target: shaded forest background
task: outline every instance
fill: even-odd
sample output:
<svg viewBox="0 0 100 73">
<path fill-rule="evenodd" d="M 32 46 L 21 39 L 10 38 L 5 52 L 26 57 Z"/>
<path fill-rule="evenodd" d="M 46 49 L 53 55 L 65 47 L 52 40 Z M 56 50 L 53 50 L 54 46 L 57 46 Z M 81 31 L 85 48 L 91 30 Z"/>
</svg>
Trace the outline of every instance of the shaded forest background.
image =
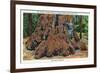
<svg viewBox="0 0 100 73">
<path fill-rule="evenodd" d="M 33 13 L 24 13 L 23 16 L 23 38 L 30 36 L 34 31 L 36 26 L 37 26 L 39 19 L 39 18 L 41 14 Z M 74 24 L 74 31 L 78 32 L 81 39 L 83 36 L 83 38 L 88 39 L 88 16 L 82 15 L 73 15 L 73 19 L 72 23 Z M 56 16 L 57 16 L 57 15 L 56 14 Z"/>
</svg>

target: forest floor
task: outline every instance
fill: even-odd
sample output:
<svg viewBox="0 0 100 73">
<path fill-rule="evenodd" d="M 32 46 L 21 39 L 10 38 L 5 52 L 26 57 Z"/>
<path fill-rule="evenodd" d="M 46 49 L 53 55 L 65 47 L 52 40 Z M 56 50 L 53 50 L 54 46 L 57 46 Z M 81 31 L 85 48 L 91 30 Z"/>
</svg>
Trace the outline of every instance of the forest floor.
<svg viewBox="0 0 100 73">
<path fill-rule="evenodd" d="M 79 51 L 81 52 L 76 52 L 75 54 L 63 57 L 64 56 L 55 56 L 50 58 L 46 57 L 40 58 L 41 60 L 46 59 L 58 59 L 71 58 L 84 58 L 88 57 L 88 51 Z M 25 43 L 24 45 L 25 41 L 28 39 L 24 39 L 24 43 L 22 44 L 24 44 L 23 48 L 23 60 L 36 60 L 34 57 L 33 52 L 34 54 L 34 51 L 30 51 L 25 48 Z"/>
<path fill-rule="evenodd" d="M 40 58 L 39 60 L 48 59 L 59 59 L 72 58 L 87 58 L 88 56 L 88 52 L 86 51 L 80 51 L 82 52 L 78 52 L 73 55 L 65 56 L 66 57 L 60 56 L 54 56 L 49 58 L 47 57 Z M 23 60 L 36 60 L 38 59 L 35 59 L 33 53 L 32 55 L 32 51 L 26 51 L 28 52 L 24 52 Z"/>
</svg>

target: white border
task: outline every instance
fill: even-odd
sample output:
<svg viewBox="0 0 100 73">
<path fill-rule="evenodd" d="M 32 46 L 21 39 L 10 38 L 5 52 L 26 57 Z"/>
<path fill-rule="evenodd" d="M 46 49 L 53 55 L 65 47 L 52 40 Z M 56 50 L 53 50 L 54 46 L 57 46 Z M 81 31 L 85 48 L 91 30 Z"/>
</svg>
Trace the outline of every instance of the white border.
<svg viewBox="0 0 100 73">
<path fill-rule="evenodd" d="M 93 9 L 76 8 L 62 7 L 57 7 L 43 6 L 27 5 L 16 5 L 16 67 L 17 69 L 21 68 L 19 69 L 23 68 L 21 69 L 26 68 L 33 68 L 46 67 L 61 66 L 67 66 L 80 65 L 93 64 L 94 62 L 94 41 L 93 37 L 94 39 L 94 33 L 93 35 L 94 31 L 94 13 Z M 21 32 L 21 34 L 23 33 L 23 21 L 19 21 L 23 19 L 24 18 L 20 18 L 20 14 L 21 12 L 21 17 L 23 17 L 23 12 L 26 12 L 24 11 L 20 12 L 21 9 L 37 10 L 38 10 L 54 11 L 56 10 L 61 12 L 62 13 L 63 11 L 63 14 L 80 15 L 88 15 L 89 17 L 89 22 L 88 29 L 89 27 L 88 36 L 88 40 L 89 38 L 88 45 L 88 58 L 84 58 L 76 59 L 77 58 L 73 59 L 67 59 L 55 61 L 47 60 L 38 60 L 26 61 L 22 63 L 21 62 L 20 57 L 21 51 L 20 46 L 22 47 L 24 47 L 20 45 L 22 42 L 23 44 L 22 39 L 20 44 L 20 35 L 21 37 L 23 36 L 21 35 L 20 34 L 20 30 Z M 27 13 L 30 12 L 28 13 L 32 13 L 35 11 L 26 11 Z M 20 29 L 20 25 L 21 27 L 22 30 L 21 30 Z M 49 12 L 47 13 L 51 13 L 53 12 Z M 77 10 L 77 14 L 76 12 Z M 44 11 L 43 13 L 45 13 Z M 57 12 L 56 13 L 57 15 Z"/>
</svg>

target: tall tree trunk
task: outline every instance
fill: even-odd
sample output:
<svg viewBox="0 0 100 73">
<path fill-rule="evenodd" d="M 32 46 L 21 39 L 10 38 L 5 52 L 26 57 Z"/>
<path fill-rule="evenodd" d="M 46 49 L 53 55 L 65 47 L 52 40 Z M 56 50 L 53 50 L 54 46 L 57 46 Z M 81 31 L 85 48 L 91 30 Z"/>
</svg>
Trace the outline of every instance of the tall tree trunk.
<svg viewBox="0 0 100 73">
<path fill-rule="evenodd" d="M 82 37 L 82 15 L 80 18 L 80 40 Z"/>
<path fill-rule="evenodd" d="M 57 27 L 58 23 L 58 15 L 56 13 L 56 20 L 55 24 Z"/>
<path fill-rule="evenodd" d="M 53 15 L 53 18 L 52 27 L 55 27 L 56 19 L 56 15 Z"/>
<path fill-rule="evenodd" d="M 29 22 L 29 35 L 33 34 L 32 33 L 32 14 L 30 13 L 28 14 Z"/>
</svg>

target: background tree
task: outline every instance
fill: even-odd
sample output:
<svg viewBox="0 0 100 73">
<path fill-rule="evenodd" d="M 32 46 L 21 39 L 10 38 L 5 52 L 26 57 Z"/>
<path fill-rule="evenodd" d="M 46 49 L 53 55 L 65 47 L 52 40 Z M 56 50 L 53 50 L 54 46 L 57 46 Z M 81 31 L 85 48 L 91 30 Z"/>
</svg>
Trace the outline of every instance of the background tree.
<svg viewBox="0 0 100 73">
<path fill-rule="evenodd" d="M 29 14 L 25 13 L 23 15 L 23 37 L 29 36 L 29 29 L 28 25 L 29 23 L 28 19 L 28 15 Z"/>
<path fill-rule="evenodd" d="M 80 38 L 84 37 L 83 36 L 83 32 L 87 38 L 88 40 L 88 16 L 82 15 L 74 15 L 73 17 L 74 29 L 76 32 L 80 33 Z"/>
<path fill-rule="evenodd" d="M 32 14 L 30 12 L 28 15 L 29 27 L 29 35 L 33 34 L 32 33 Z"/>
<path fill-rule="evenodd" d="M 23 16 L 23 37 L 25 37 L 29 36 L 33 33 L 38 22 L 38 21 L 40 14 L 30 13 L 24 13 Z"/>
</svg>

